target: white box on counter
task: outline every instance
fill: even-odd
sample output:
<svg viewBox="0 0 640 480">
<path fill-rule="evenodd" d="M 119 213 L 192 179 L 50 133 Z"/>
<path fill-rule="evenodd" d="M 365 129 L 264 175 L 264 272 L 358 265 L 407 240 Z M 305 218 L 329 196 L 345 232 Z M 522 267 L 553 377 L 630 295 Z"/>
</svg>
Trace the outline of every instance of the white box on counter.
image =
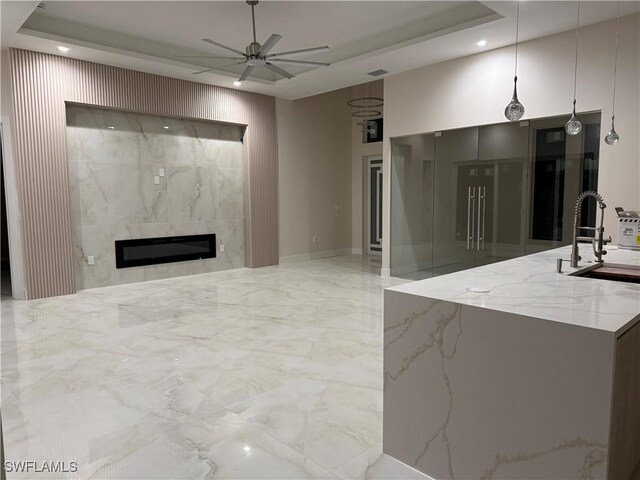
<svg viewBox="0 0 640 480">
<path fill-rule="evenodd" d="M 622 217 L 618 217 L 618 223 L 619 227 L 618 232 L 618 244 L 619 248 L 625 249 L 640 250 L 640 218 Z"/>
</svg>

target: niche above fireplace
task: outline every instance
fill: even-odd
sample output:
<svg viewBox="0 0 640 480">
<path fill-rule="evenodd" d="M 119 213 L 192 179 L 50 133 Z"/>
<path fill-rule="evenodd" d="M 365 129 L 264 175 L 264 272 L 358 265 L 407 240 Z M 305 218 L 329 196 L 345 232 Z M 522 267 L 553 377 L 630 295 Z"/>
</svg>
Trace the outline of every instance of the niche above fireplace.
<svg viewBox="0 0 640 480">
<path fill-rule="evenodd" d="M 216 234 L 211 234 L 198 235 L 163 237 L 122 240 L 115 240 L 116 268 L 125 268 L 185 261 L 216 257 Z"/>
</svg>

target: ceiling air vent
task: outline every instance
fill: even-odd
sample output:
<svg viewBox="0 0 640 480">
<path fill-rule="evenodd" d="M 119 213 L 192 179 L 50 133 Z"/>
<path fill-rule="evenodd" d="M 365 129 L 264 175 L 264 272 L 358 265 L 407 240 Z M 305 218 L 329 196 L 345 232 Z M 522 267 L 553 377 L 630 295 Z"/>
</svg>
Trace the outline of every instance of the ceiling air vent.
<svg viewBox="0 0 640 480">
<path fill-rule="evenodd" d="M 389 72 L 383 69 L 379 69 L 371 72 L 368 72 L 368 75 L 376 77 L 379 76 L 389 73 Z"/>
</svg>

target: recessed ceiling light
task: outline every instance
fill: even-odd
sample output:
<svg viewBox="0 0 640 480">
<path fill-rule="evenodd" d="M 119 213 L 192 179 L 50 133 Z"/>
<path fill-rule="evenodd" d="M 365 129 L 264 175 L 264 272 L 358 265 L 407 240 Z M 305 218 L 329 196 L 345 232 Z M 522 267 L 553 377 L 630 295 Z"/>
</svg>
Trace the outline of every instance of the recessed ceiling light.
<svg viewBox="0 0 640 480">
<path fill-rule="evenodd" d="M 58 46 L 57 48 L 60 52 L 65 53 L 67 53 L 70 49 L 68 47 L 62 46 Z"/>
<path fill-rule="evenodd" d="M 487 45 L 487 41 L 485 40 L 481 40 L 477 42 L 476 45 L 480 47 L 483 47 Z"/>
<path fill-rule="evenodd" d="M 108 126 L 107 128 L 112 130 L 116 127 L 113 126 Z"/>
<path fill-rule="evenodd" d="M 234 81 L 233 84 L 233 85 L 238 87 L 242 85 L 242 82 L 238 81 Z"/>
<path fill-rule="evenodd" d="M 169 126 L 165 125 L 163 125 L 164 130 L 165 129 L 169 129 Z"/>
</svg>

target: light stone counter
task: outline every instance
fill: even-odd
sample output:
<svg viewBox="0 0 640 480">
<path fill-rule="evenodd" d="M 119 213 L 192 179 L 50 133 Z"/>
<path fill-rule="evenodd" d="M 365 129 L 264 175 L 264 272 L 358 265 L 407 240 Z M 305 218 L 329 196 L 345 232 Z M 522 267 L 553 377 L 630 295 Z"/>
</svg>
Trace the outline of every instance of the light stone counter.
<svg viewBox="0 0 640 480">
<path fill-rule="evenodd" d="M 640 473 L 640 285 L 568 276 L 574 270 L 565 265 L 566 274 L 555 273 L 556 258 L 569 258 L 570 246 L 384 290 L 384 452 L 437 479 L 545 478 L 550 479 L 628 478 L 634 469 Z M 608 247 L 605 263 L 640 265 L 640 253 Z M 592 265 L 591 246 L 581 244 L 581 269 Z M 486 289 L 488 293 L 471 293 L 466 288 Z"/>
</svg>

